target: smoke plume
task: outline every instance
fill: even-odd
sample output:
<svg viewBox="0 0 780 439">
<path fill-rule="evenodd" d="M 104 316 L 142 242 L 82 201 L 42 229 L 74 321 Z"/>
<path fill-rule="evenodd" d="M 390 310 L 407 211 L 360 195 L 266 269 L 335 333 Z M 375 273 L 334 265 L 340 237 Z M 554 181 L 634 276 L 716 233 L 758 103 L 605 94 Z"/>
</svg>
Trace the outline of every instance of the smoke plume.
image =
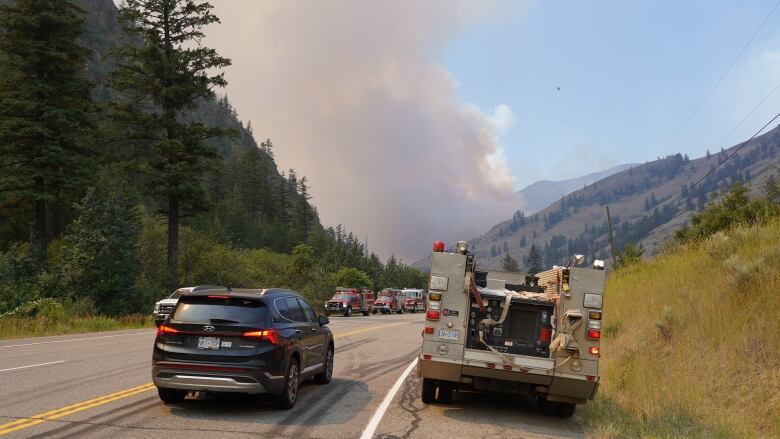
<svg viewBox="0 0 780 439">
<path fill-rule="evenodd" d="M 223 23 L 210 28 L 207 43 L 234 60 L 227 76 L 229 97 L 243 119 L 251 121 L 257 137 L 273 139 L 278 165 L 283 169 L 291 167 L 311 180 L 313 200 L 324 224 L 342 224 L 361 237 L 368 235 L 370 249 L 385 257 L 393 253 L 410 263 L 426 255 L 434 238 L 452 242 L 473 237 L 521 207 L 513 192 L 514 177 L 506 165 L 497 137 L 515 119 L 509 107 L 500 104 L 490 115 L 457 99 L 458 83 L 440 62 L 446 45 L 471 26 L 517 12 L 517 2 L 435 1 L 294 1 L 212 0 Z"/>
</svg>

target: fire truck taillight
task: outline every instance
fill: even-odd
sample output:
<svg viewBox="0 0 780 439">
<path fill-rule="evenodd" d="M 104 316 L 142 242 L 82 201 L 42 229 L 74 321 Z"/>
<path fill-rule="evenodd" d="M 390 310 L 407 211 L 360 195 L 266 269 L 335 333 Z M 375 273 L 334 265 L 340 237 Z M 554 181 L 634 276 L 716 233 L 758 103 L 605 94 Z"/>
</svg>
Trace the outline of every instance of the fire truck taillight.
<svg viewBox="0 0 780 439">
<path fill-rule="evenodd" d="M 442 241 L 434 241 L 433 246 L 433 252 L 444 252 L 445 248 L 445 243 Z"/>
<path fill-rule="evenodd" d="M 542 327 L 540 330 L 539 336 L 539 340 L 543 342 L 549 343 L 551 340 L 551 336 L 552 330 L 549 328 Z"/>
<path fill-rule="evenodd" d="M 589 311 L 589 319 L 594 320 L 601 320 L 602 318 L 602 311 L 596 311 L 593 310 Z"/>
<path fill-rule="evenodd" d="M 592 339 L 596 339 L 596 340 L 600 339 L 601 333 L 601 331 L 599 330 L 593 329 L 589 329 L 587 332 L 587 338 Z"/>
<path fill-rule="evenodd" d="M 590 349 L 589 350 L 591 355 L 598 356 L 600 355 L 600 347 L 593 346 L 595 347 L 590 347 Z"/>
<path fill-rule="evenodd" d="M 427 334 L 433 334 L 434 327 L 425 327 L 424 331 L 426 335 Z"/>
<path fill-rule="evenodd" d="M 429 320 L 439 320 L 440 318 L 440 312 L 435 310 L 428 310 L 426 314 L 426 319 Z"/>
<path fill-rule="evenodd" d="M 430 301 L 440 301 L 442 297 L 441 293 L 429 293 L 429 295 L 428 297 Z"/>
</svg>

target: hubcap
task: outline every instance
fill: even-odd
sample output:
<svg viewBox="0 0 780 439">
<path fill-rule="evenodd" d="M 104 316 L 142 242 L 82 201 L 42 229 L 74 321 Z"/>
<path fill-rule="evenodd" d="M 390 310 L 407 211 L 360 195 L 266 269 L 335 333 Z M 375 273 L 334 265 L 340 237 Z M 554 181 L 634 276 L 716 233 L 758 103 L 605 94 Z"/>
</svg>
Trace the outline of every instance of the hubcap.
<svg viewBox="0 0 780 439">
<path fill-rule="evenodd" d="M 296 363 L 291 363 L 290 370 L 288 382 L 288 393 L 292 402 L 296 399 L 298 386 L 298 367 Z"/>
</svg>

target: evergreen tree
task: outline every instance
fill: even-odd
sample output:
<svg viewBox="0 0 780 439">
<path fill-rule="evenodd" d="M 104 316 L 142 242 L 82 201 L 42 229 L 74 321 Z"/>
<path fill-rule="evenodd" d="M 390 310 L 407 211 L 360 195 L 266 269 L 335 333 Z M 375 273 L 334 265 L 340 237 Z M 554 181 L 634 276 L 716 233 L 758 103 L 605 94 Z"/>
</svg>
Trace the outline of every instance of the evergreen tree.
<svg viewBox="0 0 780 439">
<path fill-rule="evenodd" d="M 90 52 L 76 43 L 82 32 L 85 12 L 67 0 L 18 0 L 12 5 L 0 4 L 0 115 L 0 191 L 5 193 L 2 209 L 4 218 L 33 212 L 38 255 L 44 257 L 50 235 L 59 236 L 65 207 L 80 197 L 92 170 L 94 111 L 90 96 L 92 85 L 85 77 L 85 65 Z"/>
<path fill-rule="evenodd" d="M 535 274 L 541 271 L 541 262 L 542 258 L 540 253 L 535 243 L 532 243 L 528 256 L 528 260 L 527 271 L 532 274 Z"/>
<path fill-rule="evenodd" d="M 181 217 L 201 208 L 204 200 L 201 184 L 217 153 L 205 140 L 232 134 L 232 130 L 207 126 L 192 120 L 192 112 L 201 101 L 215 97 L 213 89 L 227 85 L 222 73 L 212 73 L 231 65 L 229 60 L 218 55 L 215 50 L 202 45 L 203 27 L 220 21 L 211 11 L 212 7 L 209 3 L 192 0 L 126 0 L 119 14 L 132 41 L 119 50 L 119 62 L 114 75 L 114 86 L 124 98 L 120 103 L 114 106 L 116 119 L 126 121 L 134 130 L 127 138 L 136 140 L 140 137 L 145 138 L 150 151 L 137 158 L 141 169 L 148 178 L 148 190 L 160 203 L 168 221 L 167 263 L 170 288 L 178 286 L 178 242 Z M 139 45 L 132 43 L 140 32 L 143 42 Z"/>
<path fill-rule="evenodd" d="M 515 272 L 519 272 L 519 267 L 517 262 L 508 252 L 502 260 L 502 268 L 504 271 Z"/>
<path fill-rule="evenodd" d="M 90 188 L 85 196 L 76 206 L 77 217 L 71 224 L 64 240 L 65 244 L 62 267 L 62 284 L 71 297 L 89 297 L 100 312 L 108 314 L 124 314 L 140 311 L 148 305 L 145 301 L 134 294 L 134 284 L 140 270 L 140 266 L 136 249 L 139 233 L 139 221 L 132 202 L 126 196 L 115 190 L 105 191 Z"/>
</svg>

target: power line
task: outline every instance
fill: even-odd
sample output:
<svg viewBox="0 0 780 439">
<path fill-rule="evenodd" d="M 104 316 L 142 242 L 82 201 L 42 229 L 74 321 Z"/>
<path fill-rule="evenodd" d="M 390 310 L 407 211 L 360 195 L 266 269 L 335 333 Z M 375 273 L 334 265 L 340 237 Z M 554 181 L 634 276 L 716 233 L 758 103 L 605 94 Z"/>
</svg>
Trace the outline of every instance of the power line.
<svg viewBox="0 0 780 439">
<path fill-rule="evenodd" d="M 780 115 L 778 112 L 776 115 L 757 131 L 747 140 L 742 143 L 730 154 L 711 169 L 679 195 L 671 201 L 664 204 L 661 208 L 662 209 L 680 200 L 692 190 L 696 186 L 703 181 L 710 175 L 713 173 L 722 165 L 737 154 L 741 149 L 756 137 L 767 127 L 777 119 Z"/>
<path fill-rule="evenodd" d="M 732 61 L 726 70 L 717 81 L 690 115 L 675 133 L 663 149 L 664 153 L 668 152 L 670 147 L 681 133 L 709 99 L 713 93 L 729 73 L 760 31 L 762 29 L 774 12 L 780 5 L 780 0 L 779 0 L 770 11 L 737 55 Z"/>
<path fill-rule="evenodd" d="M 716 148 L 722 146 L 722 142 L 727 138 L 747 120 L 760 106 L 780 88 L 780 83 L 778 83 L 755 107 L 736 125 L 719 140 L 716 144 Z"/>
</svg>

